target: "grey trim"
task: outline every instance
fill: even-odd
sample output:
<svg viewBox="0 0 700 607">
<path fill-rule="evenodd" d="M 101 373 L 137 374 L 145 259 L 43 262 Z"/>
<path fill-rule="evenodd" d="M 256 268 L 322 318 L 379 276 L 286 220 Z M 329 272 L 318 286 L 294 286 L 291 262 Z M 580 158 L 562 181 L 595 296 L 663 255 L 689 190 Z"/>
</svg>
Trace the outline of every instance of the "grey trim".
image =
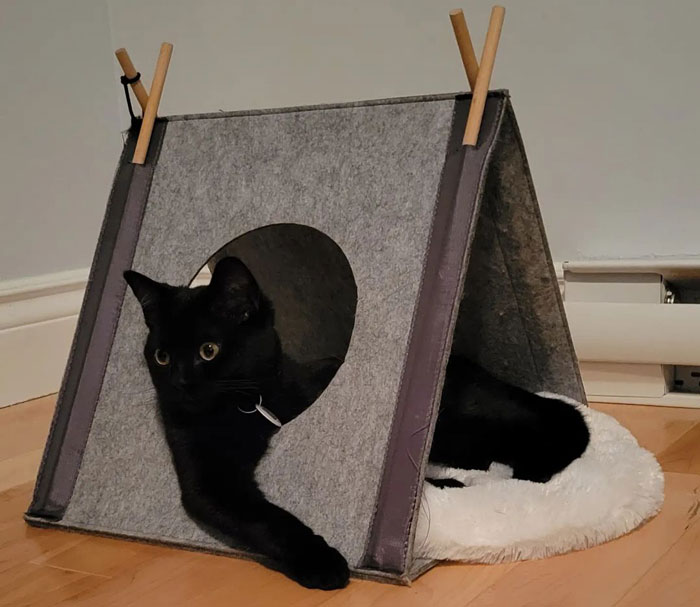
<svg viewBox="0 0 700 607">
<path fill-rule="evenodd" d="M 34 517 L 61 519 L 72 495 L 112 344 L 113 332 L 119 317 L 125 286 L 122 272 L 130 267 L 153 174 L 168 122 L 160 120 L 155 125 L 146 162 L 141 166 L 130 164 L 137 137 L 137 129 L 131 130 L 121 156 L 98 243 L 67 367 L 28 514 Z"/>
<path fill-rule="evenodd" d="M 171 540 L 164 538 L 155 538 L 146 535 L 128 534 L 107 529 L 83 525 L 79 526 L 68 524 L 64 522 L 45 518 L 28 513 L 23 517 L 27 523 L 33 526 L 46 529 L 57 529 L 80 533 L 91 536 L 95 536 L 148 544 L 156 546 L 171 547 L 194 552 L 201 552 L 231 558 L 236 558 L 266 564 L 266 559 L 254 553 L 244 550 L 237 550 L 230 548 L 226 548 L 218 550 L 208 545 L 200 545 L 196 543 Z M 408 586 L 414 580 L 431 567 L 434 561 L 422 560 L 408 575 L 398 575 L 394 573 L 360 568 L 350 568 L 352 578 L 380 582 L 386 584 Z"/>
<path fill-rule="evenodd" d="M 368 107 L 382 105 L 393 105 L 398 104 L 449 100 L 457 98 L 470 98 L 469 94 L 463 92 L 457 93 L 448 93 L 388 98 L 339 103 L 318 104 L 314 105 L 232 111 L 213 113 L 191 114 L 177 115 L 168 117 L 169 122 L 187 120 L 216 119 L 234 117 L 292 113 L 299 112 L 331 110 L 358 107 Z M 489 92 L 489 95 L 508 95 L 507 91 L 503 90 Z"/>
<path fill-rule="evenodd" d="M 458 99 L 433 223 L 420 294 L 415 312 L 410 344 L 404 369 L 377 505 L 362 566 L 403 573 L 408 569 L 410 558 L 414 516 L 419 503 L 423 474 L 441 391 L 442 377 L 448 356 L 466 265 L 466 255 L 474 230 L 490 153 L 496 141 L 507 99 L 507 92 L 489 93 L 483 120 L 480 144 L 476 147 L 462 147 L 462 137 L 469 105 L 464 97 Z"/>
</svg>

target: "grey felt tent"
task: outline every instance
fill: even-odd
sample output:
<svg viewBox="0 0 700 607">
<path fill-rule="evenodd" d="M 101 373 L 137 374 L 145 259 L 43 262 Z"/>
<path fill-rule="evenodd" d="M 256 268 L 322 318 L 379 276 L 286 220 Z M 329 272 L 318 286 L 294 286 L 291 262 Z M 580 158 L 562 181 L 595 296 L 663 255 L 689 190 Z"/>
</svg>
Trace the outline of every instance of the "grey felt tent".
<svg viewBox="0 0 700 607">
<path fill-rule="evenodd" d="M 116 173 L 74 341 L 32 503 L 26 517 L 31 524 L 74 529 L 217 552 L 246 555 L 221 544 L 190 520 L 180 504 L 178 485 L 156 413 L 153 393 L 141 350 L 146 330 L 137 301 L 127 292 L 122 273 L 130 267 L 172 284 L 188 284 L 208 260 L 232 251 L 249 265 L 280 313 L 278 329 L 285 348 L 301 360 L 330 355 L 345 359 L 336 376 L 314 404 L 279 431 L 257 473 L 267 497 L 294 513 L 344 554 L 354 572 L 388 579 L 409 581 L 433 564 L 413 557 L 415 523 L 446 362 L 451 351 L 465 353 L 501 378 L 533 391 L 550 390 L 584 402 L 582 387 L 523 146 L 507 91 L 487 95 L 478 146 L 461 145 L 471 95 L 455 94 L 286 109 L 172 117 L 157 120 L 145 165 L 130 164 L 137 131 L 130 132 Z"/>
</svg>

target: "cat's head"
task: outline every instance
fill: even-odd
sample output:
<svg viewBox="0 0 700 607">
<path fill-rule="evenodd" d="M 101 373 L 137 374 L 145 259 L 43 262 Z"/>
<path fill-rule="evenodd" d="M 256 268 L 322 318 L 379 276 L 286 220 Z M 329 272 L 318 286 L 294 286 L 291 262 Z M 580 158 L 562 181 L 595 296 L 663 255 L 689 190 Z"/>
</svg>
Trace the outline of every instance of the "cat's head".
<svg viewBox="0 0 700 607">
<path fill-rule="evenodd" d="M 253 399 L 256 394 L 256 386 L 264 377 L 274 374 L 279 361 L 279 341 L 274 328 L 274 316 L 271 304 L 262 293 L 255 279 L 244 263 L 237 258 L 227 257 L 217 263 L 209 285 L 195 288 L 177 287 L 157 282 L 135 271 L 128 271 L 123 275 L 141 305 L 149 332 L 144 351 L 151 377 L 162 404 L 182 407 L 194 411 L 207 408 L 223 399 Z"/>
</svg>

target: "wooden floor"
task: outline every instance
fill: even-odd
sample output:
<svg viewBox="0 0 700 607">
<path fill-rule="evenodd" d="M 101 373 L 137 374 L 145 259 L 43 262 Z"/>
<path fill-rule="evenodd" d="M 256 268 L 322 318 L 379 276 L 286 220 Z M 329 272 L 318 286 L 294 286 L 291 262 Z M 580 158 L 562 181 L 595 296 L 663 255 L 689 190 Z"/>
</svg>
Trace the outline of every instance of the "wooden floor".
<svg viewBox="0 0 700 607">
<path fill-rule="evenodd" d="M 233 559 L 26 526 L 21 517 L 28 504 L 55 399 L 49 397 L 0 410 L 0 605 L 25 606 L 84 605 L 125 607 L 130 605 L 159 606 L 277 605 L 338 607 L 343 606 L 475 606 L 640 607 L 698 607 L 700 598 L 700 410 L 622 405 L 594 405 L 617 418 L 637 436 L 641 444 L 657 454 L 667 476 L 666 502 L 661 514 L 642 528 L 621 539 L 585 551 L 539 561 L 490 566 L 448 565 L 437 567 L 408 588 L 353 580 L 348 588 L 335 592 L 309 591 L 256 564 Z"/>
</svg>

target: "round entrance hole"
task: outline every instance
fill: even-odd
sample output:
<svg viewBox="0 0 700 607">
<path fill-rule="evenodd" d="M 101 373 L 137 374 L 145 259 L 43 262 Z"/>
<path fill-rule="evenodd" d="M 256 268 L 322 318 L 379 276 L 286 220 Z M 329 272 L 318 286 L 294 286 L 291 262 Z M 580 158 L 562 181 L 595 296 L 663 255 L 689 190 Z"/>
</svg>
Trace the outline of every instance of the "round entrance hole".
<svg viewBox="0 0 700 607">
<path fill-rule="evenodd" d="M 297 362 L 312 366 L 317 361 L 333 358 L 341 365 L 349 347 L 354 325 L 357 302 L 357 289 L 351 267 L 341 248 L 328 236 L 315 228 L 298 224 L 275 224 L 259 228 L 239 236 L 223 246 L 210 257 L 190 285 L 206 284 L 216 263 L 224 257 L 237 257 L 245 263 L 255 278 L 265 296 L 272 302 L 275 316 L 275 327 L 279 336 L 283 352 Z M 333 376 L 325 376 L 321 391 L 316 385 L 307 407 L 313 403 L 332 380 Z"/>
</svg>

